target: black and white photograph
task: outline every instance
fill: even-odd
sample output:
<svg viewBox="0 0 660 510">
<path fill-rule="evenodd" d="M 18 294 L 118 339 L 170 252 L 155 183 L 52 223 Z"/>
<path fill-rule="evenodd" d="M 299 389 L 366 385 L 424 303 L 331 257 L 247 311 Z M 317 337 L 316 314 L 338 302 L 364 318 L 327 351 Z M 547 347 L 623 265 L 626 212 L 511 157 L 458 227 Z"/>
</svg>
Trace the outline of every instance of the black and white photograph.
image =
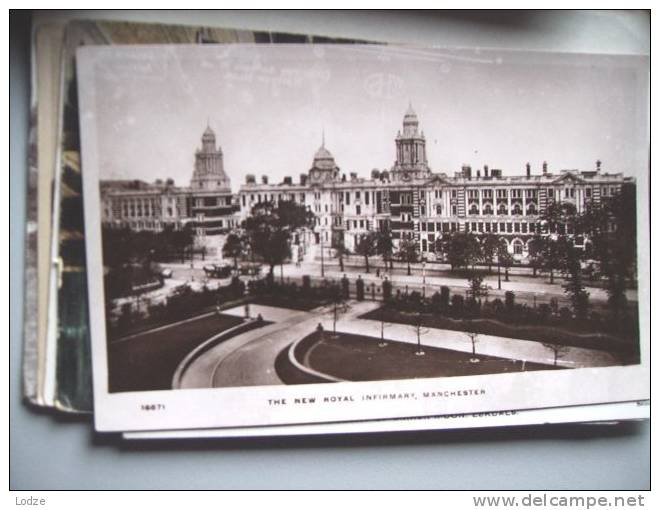
<svg viewBox="0 0 660 510">
<path fill-rule="evenodd" d="M 142 430 L 327 422 L 622 402 L 648 399 L 648 287 L 642 275 L 648 270 L 648 59 L 641 57 L 474 50 L 451 50 L 359 44 L 226 45 L 82 48 L 77 61 L 95 399 L 97 429 Z"/>
</svg>

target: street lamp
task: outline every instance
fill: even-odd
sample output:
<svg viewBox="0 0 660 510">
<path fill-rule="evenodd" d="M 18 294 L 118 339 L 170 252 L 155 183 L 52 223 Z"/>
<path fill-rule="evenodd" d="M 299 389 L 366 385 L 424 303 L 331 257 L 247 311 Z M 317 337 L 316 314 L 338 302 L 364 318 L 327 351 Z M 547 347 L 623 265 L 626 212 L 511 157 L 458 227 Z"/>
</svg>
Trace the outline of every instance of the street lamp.
<svg viewBox="0 0 660 510">
<path fill-rule="evenodd" d="M 324 276 L 324 255 L 323 236 L 323 231 L 321 228 L 320 232 L 320 236 L 321 256 L 321 273 L 322 279 Z"/>
<path fill-rule="evenodd" d="M 422 296 L 425 297 L 425 283 L 426 285 L 425 276 L 425 272 L 426 258 L 423 258 L 422 261 L 422 267 L 423 285 L 423 289 Z"/>
</svg>

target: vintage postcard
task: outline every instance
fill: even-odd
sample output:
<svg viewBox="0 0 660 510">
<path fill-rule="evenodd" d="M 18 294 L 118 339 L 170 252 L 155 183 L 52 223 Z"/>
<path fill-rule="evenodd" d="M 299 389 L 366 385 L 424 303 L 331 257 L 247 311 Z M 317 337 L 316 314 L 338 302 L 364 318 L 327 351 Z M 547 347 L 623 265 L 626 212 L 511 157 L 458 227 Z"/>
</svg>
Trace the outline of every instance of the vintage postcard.
<svg viewBox="0 0 660 510">
<path fill-rule="evenodd" d="M 144 430 L 259 426 L 418 417 L 644 400 L 649 398 L 648 282 L 636 276 L 648 272 L 648 62 L 647 58 L 351 45 L 258 45 L 82 48 L 77 63 L 96 425 L 98 430 Z"/>
</svg>

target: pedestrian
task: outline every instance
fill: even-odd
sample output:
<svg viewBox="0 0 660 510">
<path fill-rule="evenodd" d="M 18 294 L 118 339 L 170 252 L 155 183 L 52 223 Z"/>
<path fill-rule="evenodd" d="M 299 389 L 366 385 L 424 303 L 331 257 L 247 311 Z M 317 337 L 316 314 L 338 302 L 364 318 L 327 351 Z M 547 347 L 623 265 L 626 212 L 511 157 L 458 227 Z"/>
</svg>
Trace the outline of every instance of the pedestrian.
<svg viewBox="0 0 660 510">
<path fill-rule="evenodd" d="M 377 268 L 376 273 L 377 278 L 380 278 L 380 268 Z"/>
</svg>

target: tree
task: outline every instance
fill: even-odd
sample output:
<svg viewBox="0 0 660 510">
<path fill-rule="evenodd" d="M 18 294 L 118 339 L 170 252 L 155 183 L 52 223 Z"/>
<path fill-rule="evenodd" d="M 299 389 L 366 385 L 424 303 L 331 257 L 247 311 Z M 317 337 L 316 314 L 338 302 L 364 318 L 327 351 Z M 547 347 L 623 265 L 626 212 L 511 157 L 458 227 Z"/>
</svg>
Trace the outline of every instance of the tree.
<svg viewBox="0 0 660 510">
<path fill-rule="evenodd" d="M 466 334 L 471 342 L 472 352 L 472 356 L 469 361 L 472 363 L 479 363 L 480 359 L 476 355 L 476 345 L 478 342 L 478 334 L 473 328 L 470 321 L 465 320 L 467 321 L 463 321 L 463 328 Z"/>
<path fill-rule="evenodd" d="M 498 248 L 499 244 L 499 240 L 495 234 L 489 233 L 482 238 L 481 245 L 481 252 L 482 258 L 484 262 L 488 267 L 488 272 L 490 275 L 491 272 L 493 261 L 497 253 Z"/>
<path fill-rule="evenodd" d="M 340 265 L 340 271 L 344 273 L 344 257 L 349 254 L 349 250 L 346 248 L 343 237 L 339 240 L 338 240 L 334 248 L 335 250 L 335 256 L 338 260 Z"/>
<path fill-rule="evenodd" d="M 411 263 L 418 262 L 419 256 L 418 245 L 414 239 L 402 239 L 399 244 L 397 252 L 397 257 L 407 263 L 407 274 L 411 276 Z"/>
<path fill-rule="evenodd" d="M 575 317 L 582 320 L 587 318 L 589 305 L 589 294 L 585 289 L 582 277 L 582 272 L 579 253 L 575 247 L 569 246 L 566 253 L 566 261 L 564 265 L 567 278 L 567 282 L 563 286 L 565 293 L 569 295 L 573 311 Z"/>
<path fill-rule="evenodd" d="M 546 238 L 537 233 L 533 238 L 528 241 L 528 255 L 529 263 L 533 270 L 533 277 L 537 277 L 537 270 L 542 267 L 543 259 L 543 255 Z"/>
<path fill-rule="evenodd" d="M 422 349 L 421 338 L 424 334 L 428 332 L 428 328 L 423 327 L 423 317 L 421 313 L 415 313 L 413 317 L 413 322 L 412 327 L 415 333 L 417 341 L 417 349 L 415 355 L 424 357 L 425 353 Z"/>
<path fill-rule="evenodd" d="M 194 244 L 194 240 L 195 236 L 193 228 L 191 224 L 187 223 L 183 228 L 172 230 L 170 234 L 170 242 L 172 243 L 172 247 L 174 251 L 179 253 L 181 258 L 181 262 L 184 262 L 186 250 L 190 253 L 192 258 L 192 248 Z"/>
<path fill-rule="evenodd" d="M 483 283 L 483 276 L 475 272 L 468 277 L 468 282 L 469 286 L 468 293 L 472 300 L 479 301 L 483 297 L 488 297 L 488 291 L 487 287 Z"/>
<path fill-rule="evenodd" d="M 567 251 L 569 248 L 569 242 L 566 236 L 558 236 L 555 238 L 550 236 L 545 238 L 542 247 L 542 251 L 540 255 L 541 262 L 541 266 L 550 276 L 550 284 L 554 283 L 554 271 L 561 270 L 565 267 Z"/>
<path fill-rule="evenodd" d="M 347 312 L 350 308 L 348 304 L 345 300 L 341 287 L 337 285 L 333 285 L 330 291 L 330 295 L 332 303 L 331 305 L 332 309 L 333 317 L 333 336 L 336 337 L 336 327 L 338 319 L 340 315 Z"/>
<path fill-rule="evenodd" d="M 393 267 L 393 263 L 392 258 L 393 257 L 394 245 L 392 235 L 390 229 L 384 229 L 378 232 L 377 243 L 377 252 L 383 259 L 386 269 L 389 263 L 390 271 Z"/>
<path fill-rule="evenodd" d="M 223 246 L 222 251 L 223 256 L 228 258 L 232 258 L 234 262 L 234 268 L 237 269 L 238 267 L 238 258 L 244 254 L 245 250 L 245 245 L 244 240 L 242 236 L 236 233 L 230 233 L 227 237 Z"/>
<path fill-rule="evenodd" d="M 377 232 L 369 232 L 360 236 L 356 247 L 356 253 L 364 257 L 365 263 L 365 269 L 368 274 L 370 272 L 369 261 L 369 257 L 376 254 L 377 242 Z"/>
<path fill-rule="evenodd" d="M 617 322 L 627 306 L 625 292 L 627 279 L 633 277 L 636 271 L 636 199 L 634 186 L 624 186 L 620 193 L 607 199 L 601 204 L 589 204 L 585 211 L 580 217 L 580 229 L 588 238 L 592 247 L 590 251 L 599 263 L 598 273 L 607 279 L 608 304 L 612 310 L 614 322 Z"/>
<path fill-rule="evenodd" d="M 552 351 L 553 355 L 553 366 L 558 366 L 558 360 L 569 351 L 568 347 L 563 345 L 551 343 L 543 343 L 543 346 L 547 348 Z"/>
<path fill-rule="evenodd" d="M 444 254 L 452 269 L 473 266 L 481 257 L 481 246 L 477 239 L 473 234 L 464 232 L 455 232 L 446 234 L 436 242 L 436 249 Z"/>
<path fill-rule="evenodd" d="M 498 287 L 501 288 L 500 277 L 500 268 L 503 267 L 505 268 L 505 281 L 509 282 L 509 269 L 513 263 L 513 256 L 509 253 L 507 245 L 505 239 L 500 239 L 497 248 L 498 276 Z"/>
<path fill-rule="evenodd" d="M 304 206 L 291 201 L 280 201 L 275 204 L 271 202 L 264 202 L 256 204 L 252 209 L 251 214 L 243 223 L 252 253 L 261 257 L 269 266 L 269 274 L 272 279 L 275 265 L 281 265 L 290 255 L 289 241 L 293 232 L 298 229 L 313 227 L 315 215 Z"/>
<path fill-rule="evenodd" d="M 575 205 L 569 202 L 551 202 L 545 209 L 539 218 L 541 226 L 545 229 L 546 233 L 555 233 L 559 235 L 564 235 L 575 230 L 578 223 Z"/>
</svg>

